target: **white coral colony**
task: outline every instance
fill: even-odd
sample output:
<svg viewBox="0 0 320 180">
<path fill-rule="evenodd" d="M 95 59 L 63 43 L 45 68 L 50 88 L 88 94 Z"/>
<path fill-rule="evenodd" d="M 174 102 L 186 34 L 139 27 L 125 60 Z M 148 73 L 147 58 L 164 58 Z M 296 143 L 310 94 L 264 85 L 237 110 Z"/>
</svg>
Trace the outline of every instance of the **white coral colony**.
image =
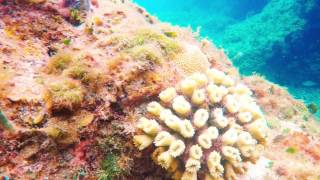
<svg viewBox="0 0 320 180">
<path fill-rule="evenodd" d="M 186 116 L 189 115 L 189 114 L 191 110 L 191 106 L 189 102 L 182 96 L 181 95 L 174 98 L 172 105 L 173 110 L 174 109 L 176 113 L 182 116 Z"/>
<path fill-rule="evenodd" d="M 146 114 L 137 121 L 138 134 L 134 136 L 133 141 L 135 145 L 140 151 L 150 146 L 157 147 L 152 156 L 155 163 L 165 169 L 171 174 L 173 179 L 196 179 L 201 174 L 201 178 L 208 179 L 221 179 L 228 174 L 238 172 L 244 171 L 244 168 L 239 170 L 243 163 L 247 161 L 254 163 L 259 156 L 257 153 L 260 146 L 265 143 L 267 135 L 267 128 L 262 111 L 254 101 L 251 90 L 246 86 L 242 84 L 237 84 L 233 78 L 223 72 L 216 69 L 209 69 L 205 74 L 201 73 L 195 73 L 189 76 L 175 87 L 170 87 L 162 91 L 159 95 L 159 101 L 154 101 L 148 104 L 146 108 Z M 235 173 L 232 177 L 236 177 Z"/>
<path fill-rule="evenodd" d="M 191 120 L 184 120 L 181 124 L 180 129 L 180 133 L 183 137 L 188 138 L 190 138 L 194 136 L 195 132 L 195 131 L 190 121 Z"/>
<path fill-rule="evenodd" d="M 185 149 L 185 145 L 183 141 L 181 140 L 175 140 L 175 141 L 171 143 L 169 148 L 169 152 L 171 156 L 176 157 L 180 156 L 184 151 Z"/>
<path fill-rule="evenodd" d="M 206 97 L 205 90 L 203 89 L 198 89 L 194 91 L 192 95 L 191 102 L 196 105 L 200 105 L 204 103 L 206 99 Z"/>
<path fill-rule="evenodd" d="M 159 97 L 161 100 L 162 101 L 166 103 L 170 103 L 175 97 L 177 93 L 176 92 L 175 88 L 171 87 L 169 88 L 168 88 L 160 93 L 159 96 Z"/>
<path fill-rule="evenodd" d="M 193 122 L 194 126 L 198 128 L 200 128 L 206 124 L 209 118 L 209 114 L 207 110 L 205 109 L 201 109 L 203 108 L 199 109 L 194 113 Z"/>
</svg>

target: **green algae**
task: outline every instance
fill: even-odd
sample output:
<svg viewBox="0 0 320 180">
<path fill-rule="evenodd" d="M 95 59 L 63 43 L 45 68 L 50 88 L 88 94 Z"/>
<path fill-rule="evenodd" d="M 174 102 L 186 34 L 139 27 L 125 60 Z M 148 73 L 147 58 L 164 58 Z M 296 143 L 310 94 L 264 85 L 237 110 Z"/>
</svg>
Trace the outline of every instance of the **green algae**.
<svg viewBox="0 0 320 180">
<path fill-rule="evenodd" d="M 142 29 L 138 31 L 137 31 L 135 36 L 133 39 L 133 44 L 138 45 L 146 44 L 146 43 L 150 42 L 154 42 L 159 44 L 161 48 L 165 53 L 165 54 L 170 56 L 171 55 L 178 53 L 181 49 L 178 43 L 172 39 L 163 34 L 157 32 L 149 29 Z"/>
<path fill-rule="evenodd" d="M 98 171 L 97 174 L 99 180 L 112 180 L 120 176 L 122 172 L 122 169 L 119 167 L 118 162 L 119 158 L 117 155 L 113 154 L 108 154 L 102 162 L 101 165 L 101 170 Z"/>
<path fill-rule="evenodd" d="M 65 45 L 69 46 L 71 43 L 71 39 L 64 39 L 63 42 Z"/>
<path fill-rule="evenodd" d="M 66 77 L 70 77 L 73 79 L 78 80 L 82 83 L 86 85 L 94 85 L 94 86 L 102 79 L 101 74 L 98 70 L 92 67 L 87 63 L 83 57 L 75 57 L 75 54 L 74 54 L 70 52 L 59 52 L 54 56 L 50 59 L 47 65 L 47 72 L 50 74 L 61 74 L 65 76 Z"/>
<path fill-rule="evenodd" d="M 73 174 L 72 180 L 79 180 L 84 178 L 86 174 L 85 170 L 83 169 L 78 170 L 74 175 Z"/>
<path fill-rule="evenodd" d="M 307 106 L 310 113 L 314 114 L 318 112 L 318 108 L 316 104 L 315 103 L 311 103 Z"/>
<path fill-rule="evenodd" d="M 179 43 L 177 41 L 170 37 L 162 33 L 157 32 L 151 29 L 140 29 L 133 33 L 133 35 L 117 35 L 110 38 L 109 43 L 110 45 L 117 46 L 117 48 L 121 51 L 127 51 L 133 48 L 138 47 L 148 47 L 148 45 L 156 45 L 160 47 L 160 48 L 154 50 L 153 54 L 158 53 L 154 51 L 162 52 L 165 56 L 169 57 L 173 57 L 173 56 L 181 51 L 181 47 Z"/>
<path fill-rule="evenodd" d="M 266 164 L 266 168 L 272 169 L 271 168 L 273 167 L 274 163 L 273 161 L 269 161 L 267 165 Z"/>
<path fill-rule="evenodd" d="M 6 129 L 13 130 L 13 126 L 11 124 L 8 119 L 2 111 L 0 109 L 0 124 L 4 126 Z"/>
<path fill-rule="evenodd" d="M 65 70 L 64 69 L 63 74 L 68 76 L 74 79 L 79 80 L 84 84 L 93 84 L 97 82 L 101 79 L 101 73 L 100 73 L 96 70 L 88 67 L 88 66 L 83 63 L 79 62 L 74 64 Z"/>
<path fill-rule="evenodd" d="M 177 33 L 173 31 L 165 31 L 164 33 L 167 37 L 176 38 L 177 37 Z"/>
<path fill-rule="evenodd" d="M 68 67 L 72 63 L 73 59 L 73 55 L 71 53 L 65 52 L 61 52 L 51 57 L 47 65 L 47 69 L 48 73 L 59 73 L 61 72 Z"/>
<path fill-rule="evenodd" d="M 46 100 L 48 109 L 63 110 L 61 109 L 73 111 L 76 108 L 80 106 L 84 98 L 84 93 L 80 85 L 70 80 L 65 80 L 65 81 L 53 83 L 48 86 L 48 89 L 46 95 Z"/>
<path fill-rule="evenodd" d="M 136 46 L 128 50 L 128 54 L 133 58 L 139 60 L 145 60 L 157 63 L 157 64 L 161 64 L 163 62 L 163 58 L 161 54 L 162 53 L 159 53 L 155 47 L 148 45 L 138 45 L 140 46 Z"/>
<path fill-rule="evenodd" d="M 297 149 L 294 147 L 288 147 L 286 150 L 286 152 L 290 154 L 294 154 L 297 153 Z"/>
</svg>

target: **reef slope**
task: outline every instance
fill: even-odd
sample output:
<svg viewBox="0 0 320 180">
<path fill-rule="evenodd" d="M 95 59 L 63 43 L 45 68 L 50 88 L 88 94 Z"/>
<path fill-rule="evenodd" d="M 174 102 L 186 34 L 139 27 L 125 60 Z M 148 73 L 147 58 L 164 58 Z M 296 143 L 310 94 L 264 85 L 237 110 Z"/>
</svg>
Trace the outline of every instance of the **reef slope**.
<svg viewBox="0 0 320 180">
<path fill-rule="evenodd" d="M 162 168 L 154 164 L 151 158 L 152 148 L 140 152 L 133 144 L 133 137 L 136 132 L 137 118 L 144 113 L 147 102 L 154 100 L 162 90 L 176 84 L 190 74 L 212 67 L 224 72 L 250 87 L 257 102 L 265 115 L 269 127 L 267 144 L 260 159 L 255 165 L 251 164 L 248 168 L 248 172 L 238 177 L 240 179 L 318 179 L 320 170 L 320 138 L 319 126 L 304 104 L 292 98 L 286 90 L 257 76 L 241 77 L 224 52 L 188 29 L 184 29 L 159 22 L 156 18 L 151 16 L 143 9 L 127 1 L 113 1 L 95 1 L 92 11 L 84 12 L 73 10 L 66 14 L 54 8 L 56 3 L 41 1 L 20 2 L 0 1 L 0 107 L 5 117 L 1 115 L 0 144 L 0 176 L 8 176 L 14 179 L 82 179 L 169 179 L 170 177 Z"/>
</svg>

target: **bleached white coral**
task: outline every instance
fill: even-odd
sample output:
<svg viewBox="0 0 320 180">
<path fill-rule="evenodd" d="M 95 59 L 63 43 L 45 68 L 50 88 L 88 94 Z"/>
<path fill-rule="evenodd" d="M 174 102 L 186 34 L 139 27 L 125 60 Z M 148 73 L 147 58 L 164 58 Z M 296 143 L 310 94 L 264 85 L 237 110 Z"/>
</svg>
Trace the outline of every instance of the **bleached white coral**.
<svg viewBox="0 0 320 180">
<path fill-rule="evenodd" d="M 168 169 L 169 168 L 171 164 L 174 159 L 168 151 L 161 153 L 158 157 L 157 161 L 159 165 L 166 169 Z"/>
<path fill-rule="evenodd" d="M 180 156 L 184 151 L 185 149 L 185 145 L 183 141 L 181 140 L 176 140 L 170 144 L 169 150 L 168 150 L 171 156 L 176 157 Z"/>
<path fill-rule="evenodd" d="M 169 88 L 168 88 L 161 92 L 159 95 L 160 100 L 166 103 L 169 103 L 176 97 L 177 93 L 175 88 L 171 87 Z"/>
<path fill-rule="evenodd" d="M 223 157 L 227 160 L 232 164 L 236 164 L 240 162 L 241 162 L 240 152 L 239 149 L 236 148 L 231 146 L 223 146 L 222 149 L 222 153 Z"/>
<path fill-rule="evenodd" d="M 250 124 L 247 125 L 247 128 L 250 133 L 252 136 L 260 141 L 265 141 L 265 140 L 267 136 L 266 131 L 267 127 L 266 122 L 264 119 L 258 119 L 256 120 Z"/>
<path fill-rule="evenodd" d="M 184 120 L 181 124 L 180 129 L 180 133 L 183 137 L 188 138 L 193 137 L 195 133 L 195 131 L 190 121 L 188 120 Z"/>
<path fill-rule="evenodd" d="M 247 145 L 253 145 L 257 143 L 257 142 L 251 135 L 251 134 L 245 131 L 241 132 L 240 133 L 237 140 L 237 144 L 238 146 Z"/>
<path fill-rule="evenodd" d="M 242 105 L 239 110 L 241 112 L 250 112 L 252 115 L 254 120 L 258 119 L 263 117 L 263 114 L 261 110 L 257 104 L 253 102 L 249 102 L 245 103 L 242 103 Z"/>
<path fill-rule="evenodd" d="M 252 95 L 252 91 L 246 86 L 242 84 L 239 84 L 230 88 L 230 92 L 235 94 L 242 95 L 250 95 L 248 96 Z"/>
<path fill-rule="evenodd" d="M 143 129 L 146 125 L 148 122 L 150 120 L 144 117 L 142 117 L 138 120 L 137 125 L 137 126 L 139 129 Z"/>
<path fill-rule="evenodd" d="M 182 176 L 181 179 L 182 180 L 197 180 L 197 174 L 198 173 L 194 172 L 185 171 Z"/>
<path fill-rule="evenodd" d="M 221 158 L 220 152 L 219 154 L 217 151 L 212 151 L 209 155 L 207 161 L 207 162 L 209 166 L 212 166 L 220 164 Z"/>
<path fill-rule="evenodd" d="M 201 167 L 201 165 L 200 160 L 191 158 L 189 158 L 186 162 L 185 167 L 186 171 L 191 172 L 197 172 Z"/>
<path fill-rule="evenodd" d="M 225 76 L 224 77 L 221 83 L 221 84 L 227 87 L 230 87 L 234 85 L 235 83 L 234 79 L 227 75 Z"/>
<path fill-rule="evenodd" d="M 203 87 L 206 85 L 207 85 L 208 81 L 208 79 L 206 75 L 201 73 L 195 73 L 191 75 L 190 78 L 191 79 L 195 81 L 197 85 L 198 88 Z"/>
<path fill-rule="evenodd" d="M 148 104 L 146 115 L 138 121 L 137 127 L 142 130 L 137 132 L 144 134 L 134 136 L 134 143 L 140 150 L 144 149 L 153 143 L 156 149 L 152 155 L 154 162 L 167 170 L 176 179 L 197 179 L 198 174 L 205 175 L 205 179 L 209 180 L 213 179 L 234 178 L 236 173 L 244 172 L 243 163 L 249 161 L 255 163 L 259 156 L 259 150 L 266 141 L 267 133 L 267 128 L 262 111 L 251 96 L 252 93 L 249 88 L 242 84 L 237 85 L 235 80 L 221 71 L 214 69 L 209 69 L 206 74 L 195 73 L 185 79 L 175 87 L 171 87 L 166 89 L 159 94 L 159 103 L 155 101 Z M 144 117 L 153 118 L 148 119 Z"/>
<path fill-rule="evenodd" d="M 239 121 L 239 122 L 245 124 L 243 123 L 247 123 L 251 122 L 253 117 L 251 113 L 249 112 L 242 112 L 238 113 L 237 117 Z"/>
<path fill-rule="evenodd" d="M 225 74 L 225 73 L 219 70 L 215 69 L 208 69 L 210 70 L 206 70 L 208 71 L 206 72 L 209 79 L 216 84 L 221 84 L 226 75 Z"/>
<path fill-rule="evenodd" d="M 209 118 L 209 113 L 206 109 L 200 108 L 202 109 L 198 109 L 194 114 L 193 119 L 193 124 L 198 128 L 200 128 L 206 124 Z"/>
<path fill-rule="evenodd" d="M 212 140 L 214 140 L 218 138 L 219 134 L 219 132 L 217 128 L 213 126 L 212 126 L 208 128 L 204 131 L 204 134 L 210 138 Z"/>
<path fill-rule="evenodd" d="M 215 108 L 212 112 L 213 117 L 215 117 L 215 118 L 223 116 L 223 109 L 221 108 Z"/>
<path fill-rule="evenodd" d="M 208 134 L 204 133 L 200 135 L 199 135 L 198 139 L 198 143 L 201 147 L 205 149 L 209 149 L 212 145 L 212 141 L 210 137 L 206 135 Z"/>
<path fill-rule="evenodd" d="M 164 121 L 168 118 L 169 118 L 169 116 L 173 115 L 172 111 L 169 109 L 164 109 L 166 108 L 163 109 L 160 111 L 159 120 Z"/>
<path fill-rule="evenodd" d="M 159 132 L 161 128 L 158 122 L 154 120 L 150 120 L 144 117 L 143 117 L 139 119 L 137 127 L 144 131 L 146 134 L 151 135 L 155 135 Z"/>
<path fill-rule="evenodd" d="M 197 82 L 195 80 L 191 79 L 187 79 L 183 80 L 180 84 L 180 90 L 182 94 L 187 96 L 191 96 L 193 92 L 197 87 Z"/>
<path fill-rule="evenodd" d="M 143 150 L 144 149 L 150 145 L 152 144 L 153 140 L 152 138 L 146 135 L 136 135 L 133 140 L 134 144 L 139 150 Z"/>
<path fill-rule="evenodd" d="M 217 108 L 213 110 L 212 114 L 213 118 L 211 120 L 215 126 L 217 126 L 219 128 L 224 128 L 228 125 L 229 121 L 228 120 L 223 114 L 223 110 L 221 108 Z"/>
<path fill-rule="evenodd" d="M 250 158 L 254 154 L 256 149 L 254 145 L 243 145 L 239 147 L 239 149 L 241 153 L 242 156 L 248 158 Z"/>
<path fill-rule="evenodd" d="M 222 176 L 224 171 L 224 169 L 222 165 L 221 164 L 221 156 L 218 152 L 214 151 L 210 153 L 207 160 L 207 164 L 210 175 L 214 178 L 218 178 Z"/>
<path fill-rule="evenodd" d="M 161 111 L 163 108 L 158 102 L 152 101 L 154 102 L 149 103 L 147 106 L 147 111 L 152 114 L 156 116 L 159 116 Z"/>
<path fill-rule="evenodd" d="M 155 147 L 156 146 L 167 146 L 171 145 L 174 140 L 175 140 L 174 136 L 172 136 L 169 132 L 165 131 L 162 131 L 158 133 L 154 140 Z"/>
<path fill-rule="evenodd" d="M 201 158 L 203 154 L 203 152 L 201 148 L 197 143 L 196 145 L 194 145 L 190 148 L 189 152 L 189 156 L 194 159 L 198 159 L 197 160 L 201 159 Z"/>
<path fill-rule="evenodd" d="M 230 95 L 227 95 L 224 99 L 224 104 L 226 108 L 229 111 L 227 112 L 234 113 L 238 112 L 240 108 L 240 104 L 236 99 L 234 96 L 229 94 Z"/>
<path fill-rule="evenodd" d="M 224 96 L 228 94 L 228 89 L 226 87 L 222 86 L 218 86 L 212 83 L 210 83 L 207 88 L 208 96 L 209 99 L 212 104 L 218 103 L 222 100 Z"/>
<path fill-rule="evenodd" d="M 231 128 L 225 132 L 222 136 L 222 141 L 224 145 L 232 145 L 237 141 L 238 137 L 238 133 L 236 129 L 232 128 Z"/>
<path fill-rule="evenodd" d="M 215 177 L 208 173 L 206 173 L 204 179 L 205 180 L 223 180 L 224 178 L 219 176 Z"/>
<path fill-rule="evenodd" d="M 198 89 L 194 91 L 192 95 L 191 102 L 195 105 L 200 105 L 204 103 L 206 99 L 206 94 L 204 89 Z"/>
<path fill-rule="evenodd" d="M 172 104 L 172 108 L 174 109 L 176 113 L 182 116 L 188 116 L 191 111 L 191 106 L 189 102 L 182 96 L 181 95 L 176 97 L 175 97 Z"/>
<path fill-rule="evenodd" d="M 168 127 L 177 132 L 179 132 L 181 127 L 182 121 L 180 118 L 175 115 L 172 114 L 170 115 L 165 119 L 165 123 Z"/>
</svg>

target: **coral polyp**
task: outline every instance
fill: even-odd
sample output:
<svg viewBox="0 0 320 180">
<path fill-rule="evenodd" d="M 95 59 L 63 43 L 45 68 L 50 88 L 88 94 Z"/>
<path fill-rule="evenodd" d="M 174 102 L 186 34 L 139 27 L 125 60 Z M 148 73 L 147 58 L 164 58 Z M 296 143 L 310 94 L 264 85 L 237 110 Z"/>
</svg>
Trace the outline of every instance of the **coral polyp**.
<svg viewBox="0 0 320 180">
<path fill-rule="evenodd" d="M 251 92 L 249 88 L 242 84 L 236 84 L 234 79 L 223 72 L 216 69 L 209 69 L 205 74 L 199 73 L 195 73 L 183 80 L 175 87 L 170 87 L 162 91 L 159 95 L 159 102 L 154 101 L 147 104 L 147 112 L 139 120 L 137 126 L 139 130 L 134 138 L 134 142 L 138 149 L 142 150 L 153 144 L 157 148 L 152 155 L 154 162 L 171 173 L 173 179 L 191 179 L 204 178 L 208 179 L 235 178 L 237 173 L 245 173 L 245 165 L 249 162 L 255 163 L 259 156 L 259 151 L 266 140 L 267 136 L 266 132 L 267 128 L 266 123 L 262 112 L 255 102 Z M 171 166 L 179 166 L 172 172 Z"/>
</svg>

